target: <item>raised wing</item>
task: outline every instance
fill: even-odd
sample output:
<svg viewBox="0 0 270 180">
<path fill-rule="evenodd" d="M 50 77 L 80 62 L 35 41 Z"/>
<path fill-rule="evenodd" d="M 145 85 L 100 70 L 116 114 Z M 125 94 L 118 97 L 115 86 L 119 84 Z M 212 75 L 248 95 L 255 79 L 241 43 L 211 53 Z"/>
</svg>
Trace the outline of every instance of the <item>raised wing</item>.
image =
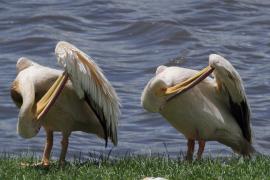
<svg viewBox="0 0 270 180">
<path fill-rule="evenodd" d="M 116 146 L 117 143 L 117 130 L 118 120 L 120 113 L 119 105 L 120 107 L 119 99 L 114 89 L 104 75 L 102 71 L 92 59 L 86 54 L 81 51 L 73 45 L 63 41 L 60 41 L 57 45 L 55 51 L 59 63 L 63 66 L 67 72 L 79 97 L 84 98 L 95 113 L 100 122 L 103 127 L 105 136 L 106 143 L 107 144 L 108 136 Z"/>
<path fill-rule="evenodd" d="M 248 104 L 243 84 L 240 76 L 236 70 L 234 68 L 226 59 L 221 56 L 215 54 L 211 54 L 209 57 L 209 65 L 214 68 L 213 74 L 217 84 L 217 90 L 222 94 L 226 96 L 227 98 L 226 100 L 230 109 L 230 110 L 242 131 L 243 135 L 248 142 L 252 142 L 252 136 L 250 124 L 250 108 Z"/>
</svg>

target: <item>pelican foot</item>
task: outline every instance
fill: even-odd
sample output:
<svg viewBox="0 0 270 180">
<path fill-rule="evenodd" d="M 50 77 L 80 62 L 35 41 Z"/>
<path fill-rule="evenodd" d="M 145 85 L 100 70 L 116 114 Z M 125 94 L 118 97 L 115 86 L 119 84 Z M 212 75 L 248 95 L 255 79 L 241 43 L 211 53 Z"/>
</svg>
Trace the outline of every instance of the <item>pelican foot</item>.
<svg viewBox="0 0 270 180">
<path fill-rule="evenodd" d="M 21 166 L 23 167 L 38 168 L 42 168 L 46 169 L 50 167 L 50 164 L 51 163 L 42 161 L 38 163 L 29 164 L 31 163 L 23 163 L 22 161 Z"/>
</svg>

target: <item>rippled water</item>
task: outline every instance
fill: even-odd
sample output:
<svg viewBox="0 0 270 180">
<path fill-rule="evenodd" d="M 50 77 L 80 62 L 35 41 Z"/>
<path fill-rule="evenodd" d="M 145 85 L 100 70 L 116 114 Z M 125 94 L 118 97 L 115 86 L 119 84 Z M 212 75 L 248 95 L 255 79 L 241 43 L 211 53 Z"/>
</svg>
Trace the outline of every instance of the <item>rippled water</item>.
<svg viewBox="0 0 270 180">
<path fill-rule="evenodd" d="M 72 43 L 93 57 L 103 70 L 116 89 L 122 101 L 122 113 L 119 131 L 119 146 L 113 149 L 114 153 L 120 154 L 128 151 L 138 153 L 168 152 L 173 156 L 185 150 L 186 141 L 182 135 L 177 132 L 159 115 L 145 112 L 140 105 L 140 96 L 144 86 L 153 75 L 157 66 L 164 64 L 199 69 L 207 65 L 209 53 L 219 53 L 231 61 L 243 78 L 252 110 L 252 122 L 254 130 L 256 149 L 269 155 L 270 141 L 270 121 L 269 117 L 270 93 L 270 20 L 269 1 L 238 0 L 212 1 L 187 0 L 183 1 L 119 1 L 70 1 L 62 0 L 56 1 L 50 0 L 44 1 L 12 1 L 4 0 L 0 5 L 0 151 L 17 152 L 27 151 L 41 153 L 45 136 L 43 131 L 36 137 L 29 140 L 22 139 L 16 134 L 17 110 L 11 100 L 9 94 L 10 84 L 16 75 L 15 66 L 17 59 L 22 56 L 26 56 L 44 65 L 55 68 L 59 68 L 54 57 L 54 50 L 56 43 L 61 39 Z M 70 138 L 70 154 L 82 153 L 105 150 L 103 141 L 90 134 L 76 132 Z M 228 148 L 215 142 L 209 142 L 206 147 L 206 153 L 213 155 L 223 155 L 232 151 Z M 58 154 L 60 149 L 59 141 L 61 137 L 57 134 L 53 153 Z"/>
</svg>

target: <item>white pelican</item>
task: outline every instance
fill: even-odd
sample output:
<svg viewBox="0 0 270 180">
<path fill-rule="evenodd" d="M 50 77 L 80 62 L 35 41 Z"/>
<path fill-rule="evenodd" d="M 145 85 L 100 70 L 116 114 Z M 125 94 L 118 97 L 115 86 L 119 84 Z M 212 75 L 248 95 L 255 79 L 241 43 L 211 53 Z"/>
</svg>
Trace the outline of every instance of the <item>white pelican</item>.
<svg viewBox="0 0 270 180">
<path fill-rule="evenodd" d="M 188 148 L 186 158 L 188 160 L 192 160 L 194 150 L 195 140 L 197 140 L 199 145 L 197 155 L 197 159 L 201 158 L 205 145 L 205 141 L 217 141 L 230 147 L 236 152 L 242 155 L 247 156 L 251 155 L 255 150 L 252 146 L 252 137 L 250 123 L 250 110 L 241 78 L 232 65 L 224 58 L 219 55 L 211 54 L 209 57 L 209 66 L 200 72 L 186 68 L 159 66 L 156 71 L 156 75 L 148 82 L 142 94 L 141 101 L 143 107 L 150 112 L 158 112 L 175 128 L 183 134 L 188 140 L 187 144 Z M 208 77 L 213 72 L 214 78 Z"/>
<path fill-rule="evenodd" d="M 29 138 L 33 137 L 38 133 L 41 126 L 45 128 L 47 138 L 42 161 L 36 165 L 48 167 L 50 155 L 53 143 L 53 132 L 58 131 L 62 132 L 62 147 L 59 161 L 60 165 L 64 163 L 68 145 L 68 139 L 72 131 L 81 131 L 95 134 L 100 137 L 105 139 L 106 145 L 109 137 L 115 146 L 117 143 L 117 129 L 118 119 L 120 112 L 119 107 L 120 105 L 119 100 L 115 91 L 103 74 L 101 70 L 90 57 L 71 44 L 62 41 L 57 44 L 55 51 L 58 61 L 65 69 L 64 72 L 46 67 L 40 65 L 31 61 L 26 58 L 20 58 L 17 63 L 17 76 L 11 87 L 11 96 L 13 100 L 20 109 L 18 119 L 17 130 L 20 136 L 24 138 Z"/>
</svg>

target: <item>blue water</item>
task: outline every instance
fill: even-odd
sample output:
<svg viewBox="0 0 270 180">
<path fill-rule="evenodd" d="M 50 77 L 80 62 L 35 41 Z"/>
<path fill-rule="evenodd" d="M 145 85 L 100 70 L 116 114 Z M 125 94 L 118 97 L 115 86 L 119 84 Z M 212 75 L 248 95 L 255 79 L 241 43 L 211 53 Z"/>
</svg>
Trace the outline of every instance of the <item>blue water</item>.
<svg viewBox="0 0 270 180">
<path fill-rule="evenodd" d="M 186 150 L 186 139 L 175 130 L 158 114 L 153 114 L 145 112 L 140 105 L 140 95 L 145 85 L 152 76 L 157 66 L 163 64 L 181 66 L 196 69 L 200 69 L 207 65 L 209 53 L 218 53 L 226 57 L 235 67 L 243 78 L 252 111 L 252 122 L 255 139 L 255 148 L 262 153 L 269 154 L 270 140 L 270 121 L 269 117 L 270 97 L 270 10 L 270 1 L 241 0 L 237 1 L 230 0 L 222 1 L 201 0 L 147 1 L 116 0 L 112 1 L 90 1 L 86 0 L 77 2 L 68 0 L 28 1 L 16 1 L 2 0 L 0 4 L 0 151 L 17 153 L 30 152 L 41 153 L 45 139 L 43 130 L 35 137 L 30 140 L 20 138 L 16 132 L 16 126 L 18 111 L 11 99 L 9 93 L 10 85 L 16 75 L 15 65 L 18 58 L 24 56 L 46 66 L 60 69 L 54 56 L 54 49 L 57 42 L 63 40 L 70 42 L 91 56 L 98 63 L 114 86 L 122 102 L 122 113 L 119 129 L 119 146 L 113 149 L 113 153 L 118 154 L 129 152 L 147 154 L 168 152 L 171 156 Z M 109 152 L 104 147 L 104 142 L 93 135 L 77 132 L 70 137 L 69 156 L 82 152 L 86 157 L 89 152 Z M 217 155 L 229 154 L 231 150 L 223 145 L 213 142 L 208 142 L 206 148 L 206 154 Z M 55 156 L 59 155 L 61 135 L 57 134 L 53 151 Z M 108 149 L 112 148 L 111 143 Z"/>
</svg>

